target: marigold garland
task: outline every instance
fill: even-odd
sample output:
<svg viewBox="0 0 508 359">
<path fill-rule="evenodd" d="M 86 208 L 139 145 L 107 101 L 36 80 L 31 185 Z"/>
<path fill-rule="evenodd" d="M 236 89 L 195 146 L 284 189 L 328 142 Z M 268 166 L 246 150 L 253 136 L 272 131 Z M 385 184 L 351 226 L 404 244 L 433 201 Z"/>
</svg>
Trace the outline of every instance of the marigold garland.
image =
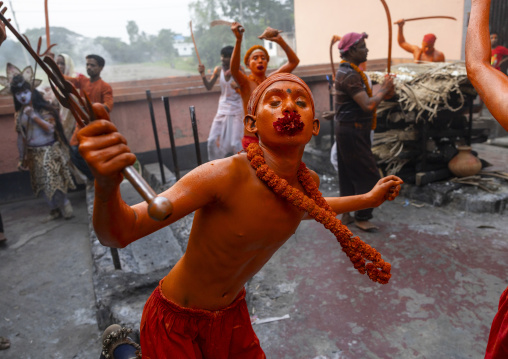
<svg viewBox="0 0 508 359">
<path fill-rule="evenodd" d="M 372 90 L 370 86 L 369 87 L 369 82 L 366 75 L 365 74 L 359 67 L 352 63 L 344 60 L 342 60 L 341 63 L 348 63 L 361 77 L 364 84 L 366 88 L 366 91 L 369 97 L 372 97 Z M 374 109 L 371 129 L 374 130 L 377 126 L 377 113 L 376 109 Z"/>
<path fill-rule="evenodd" d="M 257 177 L 264 181 L 273 191 L 301 210 L 308 212 L 311 217 L 322 224 L 335 235 L 342 248 L 353 264 L 356 269 L 362 274 L 366 273 L 372 281 L 387 284 L 391 276 L 391 267 L 390 263 L 384 261 L 378 251 L 364 242 L 357 236 L 353 236 L 352 232 L 336 218 L 337 214 L 332 209 L 323 197 L 305 164 L 302 161 L 298 170 L 297 177 L 300 182 L 309 196 L 288 184 L 286 180 L 280 178 L 265 162 L 263 152 L 257 143 L 251 143 L 247 149 L 247 155 L 252 167 L 256 170 Z M 372 263 L 366 263 L 367 260 Z"/>
</svg>

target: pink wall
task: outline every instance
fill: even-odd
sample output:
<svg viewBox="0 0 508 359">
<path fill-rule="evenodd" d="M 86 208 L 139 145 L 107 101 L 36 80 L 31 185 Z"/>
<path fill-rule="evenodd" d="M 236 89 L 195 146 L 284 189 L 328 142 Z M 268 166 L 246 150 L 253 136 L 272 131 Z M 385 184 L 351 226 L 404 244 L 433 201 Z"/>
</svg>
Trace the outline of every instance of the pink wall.
<svg viewBox="0 0 508 359">
<path fill-rule="evenodd" d="M 194 141 L 190 119 L 189 106 L 195 106 L 200 142 L 206 142 L 209 130 L 217 109 L 220 88 L 217 84 L 211 91 L 206 91 L 199 76 L 179 78 L 167 78 L 152 80 L 132 81 L 112 84 L 115 98 L 115 105 L 111 115 L 111 119 L 126 138 L 132 151 L 136 153 L 148 152 L 156 150 L 146 94 L 146 90 L 151 90 L 155 115 L 161 148 L 170 148 L 170 143 L 165 113 L 161 96 L 169 96 L 171 113 L 176 146 L 192 145 Z M 17 172 L 18 151 L 17 151 L 13 117 L 14 107 L 10 96 L 0 97 L 0 174 Z M 298 67 L 295 73 L 306 81 L 313 93 L 316 109 L 316 116 L 320 119 L 322 111 L 328 111 L 330 107 L 328 85 L 325 76 L 331 72 L 329 65 Z M 374 69 L 379 65 L 374 61 L 370 69 Z"/>
<path fill-rule="evenodd" d="M 388 58 L 388 26 L 387 19 L 382 2 L 378 0 L 322 0 L 318 1 L 294 0 L 295 18 L 296 51 L 301 61 L 300 65 L 320 64 L 329 63 L 330 59 L 330 43 L 333 35 L 341 36 L 349 32 L 365 32 L 370 35 L 367 41 L 367 46 L 369 50 L 368 60 Z M 457 21 L 440 19 L 436 19 L 408 22 L 404 27 L 404 33 L 406 41 L 414 45 L 420 46 L 424 35 L 428 33 L 434 33 L 437 37 L 435 47 L 444 53 L 447 61 L 458 60 L 462 58 L 462 43 L 463 45 L 465 0 L 388 0 L 387 4 L 391 13 L 392 45 L 392 58 L 399 58 L 412 59 L 412 55 L 403 50 L 397 43 L 397 34 L 398 26 L 392 23 L 402 18 L 442 15 L 455 17 Z M 340 60 L 337 44 L 333 48 L 333 55 L 336 62 Z"/>
</svg>

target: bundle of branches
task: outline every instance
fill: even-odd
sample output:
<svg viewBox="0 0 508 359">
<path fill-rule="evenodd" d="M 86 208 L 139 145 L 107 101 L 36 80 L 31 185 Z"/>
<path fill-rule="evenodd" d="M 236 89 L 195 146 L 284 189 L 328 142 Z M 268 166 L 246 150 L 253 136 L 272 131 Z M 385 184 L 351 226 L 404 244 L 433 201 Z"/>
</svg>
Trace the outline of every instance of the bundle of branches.
<svg viewBox="0 0 508 359">
<path fill-rule="evenodd" d="M 417 139 L 418 135 L 416 131 L 413 128 L 409 127 L 404 130 L 391 130 L 379 133 L 375 133 L 373 142 L 372 151 L 379 165 L 385 164 L 385 171 L 386 175 L 397 174 L 410 159 L 400 158 L 399 157 L 404 148 L 404 141 L 412 141 Z"/>
<path fill-rule="evenodd" d="M 426 119 L 432 121 L 437 115 L 438 111 L 445 109 L 455 112 L 461 110 L 465 104 L 465 100 L 463 92 L 463 86 L 469 83 L 464 62 L 447 63 L 403 64 L 392 67 L 392 72 L 398 76 L 394 80 L 397 102 L 389 101 L 383 102 L 378 108 L 378 114 L 394 107 L 399 103 L 403 111 L 416 111 L 416 122 L 420 119 L 425 112 Z M 385 74 L 380 72 L 367 72 L 374 83 L 383 83 Z"/>
</svg>

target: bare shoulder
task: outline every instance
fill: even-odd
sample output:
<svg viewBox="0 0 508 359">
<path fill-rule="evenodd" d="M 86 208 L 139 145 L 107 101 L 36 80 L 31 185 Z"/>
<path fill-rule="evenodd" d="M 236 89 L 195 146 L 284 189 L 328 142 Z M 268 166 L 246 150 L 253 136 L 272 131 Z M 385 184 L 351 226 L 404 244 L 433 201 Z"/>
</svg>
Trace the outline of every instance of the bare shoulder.
<svg viewBox="0 0 508 359">
<path fill-rule="evenodd" d="M 242 183 L 246 176 L 250 176 L 252 172 L 249 162 L 245 153 L 243 153 L 221 159 L 210 161 L 205 163 L 188 173 L 182 180 L 201 183 L 201 185 L 205 185 L 205 183 L 211 183 L 218 191 L 222 188 L 229 189 L 230 191 L 232 185 Z"/>
<path fill-rule="evenodd" d="M 316 183 L 319 188 L 320 183 L 320 179 L 318 174 L 314 171 L 310 169 L 309 170 L 310 174 L 312 178 Z"/>
</svg>

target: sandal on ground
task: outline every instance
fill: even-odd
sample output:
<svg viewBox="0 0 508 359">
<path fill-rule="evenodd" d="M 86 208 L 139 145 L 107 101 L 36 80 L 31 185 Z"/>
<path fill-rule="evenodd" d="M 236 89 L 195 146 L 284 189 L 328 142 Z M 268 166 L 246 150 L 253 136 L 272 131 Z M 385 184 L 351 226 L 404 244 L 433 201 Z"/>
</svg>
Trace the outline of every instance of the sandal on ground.
<svg viewBox="0 0 508 359">
<path fill-rule="evenodd" d="M 7 240 L 7 238 L 6 238 L 4 233 L 2 232 L 0 232 L 0 244 L 6 242 Z"/>
<path fill-rule="evenodd" d="M 368 221 L 361 221 L 355 220 L 355 226 L 362 230 L 366 232 L 377 232 L 379 229 L 379 227 Z"/>
<path fill-rule="evenodd" d="M 0 337 L 0 350 L 4 350 L 9 348 L 10 346 L 10 340 L 6 338 L 2 337 Z"/>
</svg>

